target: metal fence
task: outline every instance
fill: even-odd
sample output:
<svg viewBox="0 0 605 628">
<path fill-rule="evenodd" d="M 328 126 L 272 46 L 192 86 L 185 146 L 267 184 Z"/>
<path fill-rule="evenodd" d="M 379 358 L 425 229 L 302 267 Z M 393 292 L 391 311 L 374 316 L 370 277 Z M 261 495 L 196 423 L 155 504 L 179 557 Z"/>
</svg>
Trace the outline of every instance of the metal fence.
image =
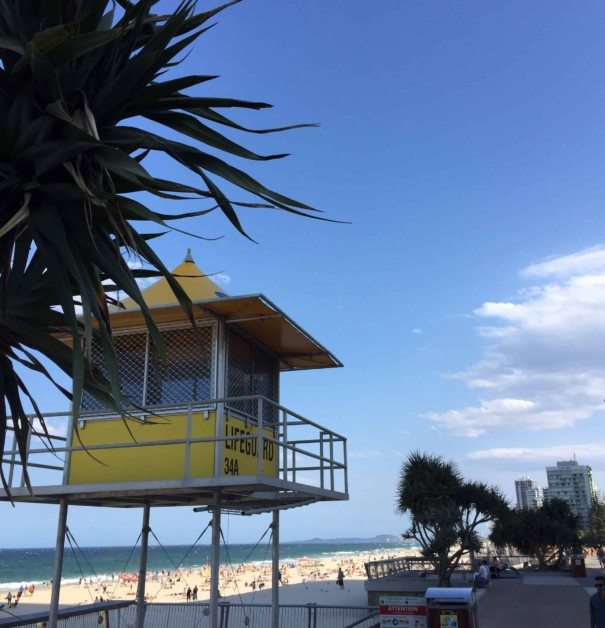
<svg viewBox="0 0 605 628">
<path fill-rule="evenodd" d="M 391 576 L 407 572 L 421 572 L 434 569 L 434 563 L 429 559 L 422 557 L 417 557 L 407 556 L 373 561 L 365 563 L 366 574 L 369 580 Z"/>
<path fill-rule="evenodd" d="M 373 628 L 378 625 L 378 610 L 373 607 L 338 607 L 309 604 L 304 606 L 288 605 L 280 606 L 279 620 L 280 626 L 291 628 Z M 135 625 L 137 607 L 132 601 L 122 603 L 108 603 L 86 606 L 59 611 L 58 628 L 131 628 Z M 210 628 L 210 608 L 208 603 L 193 603 L 184 604 L 147 604 L 145 614 L 145 628 Z M 219 628 L 238 628 L 242 626 L 253 628 L 266 628 L 271 625 L 272 607 L 268 604 L 240 604 L 220 603 L 219 608 Z M 14 627 L 45 628 L 49 614 L 40 614 L 21 619 L 0 618 L 0 627 L 5 628 Z"/>
<path fill-rule="evenodd" d="M 86 449 L 69 433 L 70 413 L 43 414 L 49 433 L 44 435 L 33 414 L 30 418 L 35 428 L 31 431 L 27 449 L 28 469 L 32 486 L 62 486 L 66 454 L 86 450 L 101 458 L 105 449 L 183 444 L 186 454 L 195 443 L 237 443 L 238 448 L 253 442 L 260 453 L 267 448 L 275 450 L 278 462 L 278 478 L 290 482 L 297 482 L 343 493 L 348 493 L 346 438 L 260 395 L 207 400 L 203 411 L 194 404 L 152 406 L 147 408 L 150 415 L 186 414 L 189 418 L 196 413 L 215 409 L 217 414 L 224 417 L 237 416 L 258 428 L 257 433 L 241 433 L 236 436 L 219 433 L 207 438 L 194 438 L 189 435 L 185 438 L 166 441 L 138 439 L 118 444 L 89 445 Z M 1 460 L 10 488 L 23 488 L 25 484 L 13 430 L 9 425 L 6 447 Z M 243 413 L 238 406 L 245 401 L 255 410 L 251 415 Z M 96 415 L 81 413 L 79 421 L 96 420 Z M 262 470 L 262 456 L 258 455 L 259 476 Z M 268 413 L 275 418 L 269 423 L 263 420 Z M 139 421 L 145 421 L 145 414 L 140 412 Z"/>
</svg>

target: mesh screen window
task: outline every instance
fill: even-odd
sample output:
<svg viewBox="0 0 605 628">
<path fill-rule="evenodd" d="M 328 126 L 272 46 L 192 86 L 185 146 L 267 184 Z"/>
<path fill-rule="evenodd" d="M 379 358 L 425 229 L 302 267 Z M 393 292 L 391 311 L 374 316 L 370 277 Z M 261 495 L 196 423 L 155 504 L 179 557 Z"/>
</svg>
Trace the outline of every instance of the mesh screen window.
<svg viewBox="0 0 605 628">
<path fill-rule="evenodd" d="M 164 330 L 160 331 L 166 347 L 167 358 L 165 364 L 156 356 L 147 334 L 143 333 L 115 336 L 114 341 L 121 377 L 122 392 L 124 396 L 124 405 L 128 406 L 132 404 L 144 406 L 172 404 L 182 404 L 208 400 L 214 397 L 215 384 L 214 380 L 215 360 L 214 327 L 209 325 L 203 326 L 199 325 L 197 333 L 191 328 Z M 91 358 L 94 365 L 106 376 L 107 372 L 100 345 L 93 344 Z M 104 409 L 103 405 L 86 392 L 83 397 L 82 409 L 88 411 Z"/>
<path fill-rule="evenodd" d="M 257 395 L 262 395 L 274 401 L 278 401 L 278 365 L 277 360 L 230 330 L 228 340 L 227 397 L 239 397 Z M 257 416 L 257 402 L 253 400 L 243 400 L 230 404 L 236 409 L 249 416 Z M 268 421 L 274 421 L 276 408 L 264 403 L 263 420 Z"/>
</svg>

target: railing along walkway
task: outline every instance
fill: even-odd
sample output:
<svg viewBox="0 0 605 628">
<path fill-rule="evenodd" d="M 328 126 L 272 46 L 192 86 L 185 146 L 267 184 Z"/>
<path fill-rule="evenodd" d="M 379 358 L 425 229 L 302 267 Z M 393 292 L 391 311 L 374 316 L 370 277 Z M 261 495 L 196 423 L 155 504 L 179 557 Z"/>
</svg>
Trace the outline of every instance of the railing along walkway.
<svg viewBox="0 0 605 628">
<path fill-rule="evenodd" d="M 378 623 L 378 610 L 374 607 L 343 607 L 308 604 L 303 606 L 293 605 L 280 606 L 279 623 L 285 628 L 374 628 Z M 132 602 L 104 603 L 59 610 L 58 628 L 97 628 L 101 625 L 110 628 L 130 628 L 135 625 L 136 615 L 136 604 Z M 168 626 L 177 626 L 181 628 L 210 628 L 210 608 L 208 603 L 191 602 L 184 604 L 169 604 L 151 603 L 146 605 L 145 620 L 145 628 L 164 628 Z M 272 608 L 270 604 L 241 604 L 219 603 L 219 624 L 221 628 L 238 628 L 242 626 L 253 628 L 266 628 L 271 625 Z M 39 628 L 48 620 L 48 613 L 34 614 L 20 619 L 2 618 L 0 613 L 0 628 L 14 627 Z"/>
</svg>

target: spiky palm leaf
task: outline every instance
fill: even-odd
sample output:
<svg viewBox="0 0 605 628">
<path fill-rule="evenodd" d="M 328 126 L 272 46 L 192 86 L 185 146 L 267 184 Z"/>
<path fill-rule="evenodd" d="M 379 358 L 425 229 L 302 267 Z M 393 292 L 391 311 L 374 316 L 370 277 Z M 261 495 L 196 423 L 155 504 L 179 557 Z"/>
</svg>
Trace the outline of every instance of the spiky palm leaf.
<svg viewBox="0 0 605 628">
<path fill-rule="evenodd" d="M 439 587 L 449 580 L 449 575 L 466 553 L 479 550 L 481 545 L 477 531 L 478 527 L 507 513 L 508 507 L 505 498 L 499 490 L 484 483 L 465 480 L 456 464 L 441 457 L 415 451 L 410 453 L 402 466 L 396 493 L 396 513 L 410 515 L 410 527 L 403 534 L 404 538 L 416 540 L 420 544 L 422 555 L 432 560 L 439 575 Z"/>
<path fill-rule="evenodd" d="M 196 15 L 194 1 L 185 0 L 169 15 L 152 14 L 158 0 L 118 0 L 117 5 L 107 0 L 0 0 L 0 397 L 0 452 L 10 420 L 23 449 L 29 428 L 21 398 L 35 399 L 14 370 L 15 361 L 48 375 L 35 355 L 40 352 L 73 378 L 73 409 L 77 414 L 84 389 L 116 409 L 121 408 L 119 375 L 108 313 L 111 289 L 128 294 L 142 309 L 154 344 L 162 355 L 162 341 L 136 283 L 137 272 L 128 267 L 128 258 L 133 254 L 158 276 L 166 277 L 179 301 L 192 319 L 191 303 L 133 221 L 167 227 L 168 220 L 201 215 L 219 207 L 239 232 L 244 233 L 234 208 L 238 205 L 272 207 L 304 215 L 317 210 L 269 189 L 216 155 L 216 151 L 251 160 L 271 160 L 285 155 L 260 156 L 229 139 L 217 129 L 257 132 L 283 131 L 294 126 L 258 131 L 244 128 L 219 112 L 224 109 L 263 109 L 265 103 L 188 94 L 184 91 L 212 80 L 213 76 L 198 75 L 161 80 L 163 75 L 207 28 L 208 20 L 237 0 Z M 196 198 L 205 202 L 203 209 L 185 214 L 162 215 L 131 196 L 136 191 L 175 200 Z M 189 169 L 198 183 L 166 180 L 155 176 L 143 166 L 147 157 L 156 152 Z M 86 352 L 94 337 L 103 346 L 108 382 L 92 371 Z M 256 197 L 245 203 L 233 203 L 217 184 L 217 178 Z M 135 125 L 143 118 L 184 137 L 182 143 Z M 57 340 L 57 333 L 71 337 L 70 347 Z"/>
</svg>

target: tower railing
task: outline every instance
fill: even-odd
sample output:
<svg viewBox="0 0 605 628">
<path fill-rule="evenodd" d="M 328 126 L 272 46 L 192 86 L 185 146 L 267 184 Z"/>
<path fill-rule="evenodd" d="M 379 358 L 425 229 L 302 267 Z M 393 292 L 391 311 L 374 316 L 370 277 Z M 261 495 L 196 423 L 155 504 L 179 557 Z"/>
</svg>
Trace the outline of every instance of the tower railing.
<svg viewBox="0 0 605 628">
<path fill-rule="evenodd" d="M 253 447 L 258 454 L 257 477 L 263 476 L 263 453 L 268 447 L 277 452 L 276 478 L 288 484 L 310 486 L 342 494 L 348 494 L 346 439 L 339 434 L 263 396 L 255 396 L 222 398 L 193 403 L 149 406 L 143 410 L 133 411 L 130 418 L 121 419 L 119 415 L 97 412 L 79 413 L 77 427 L 70 412 L 59 412 L 43 414 L 46 433 L 35 416 L 30 417 L 32 427 L 29 434 L 25 459 L 32 489 L 35 494 L 36 487 L 63 486 L 68 482 L 69 464 L 72 454 L 85 452 L 102 463 L 104 451 L 126 448 L 148 447 L 157 448 L 169 445 L 183 446 L 185 460 L 183 480 L 189 479 L 190 464 L 195 453 L 191 448 L 198 443 L 209 443 L 222 448 L 227 441 L 245 450 Z M 88 422 L 114 420 L 132 421 L 142 423 L 158 421 L 172 415 L 187 415 L 187 434 L 182 438 L 151 440 L 129 438 L 124 441 L 84 445 L 80 440 L 78 429 L 83 429 Z M 9 420 L 7 439 L 1 462 L 11 493 L 21 495 L 25 486 L 25 477 L 14 434 Z M 204 438 L 192 436 L 191 422 L 201 413 L 216 413 L 216 433 Z M 224 428 L 225 421 L 235 417 L 254 430 L 227 435 Z M 218 464 L 210 478 L 224 480 L 224 473 Z M 254 402 L 246 406 L 256 408 L 255 412 L 242 412 L 242 401 Z M 0 490 L 0 500 L 9 496 Z"/>
</svg>

